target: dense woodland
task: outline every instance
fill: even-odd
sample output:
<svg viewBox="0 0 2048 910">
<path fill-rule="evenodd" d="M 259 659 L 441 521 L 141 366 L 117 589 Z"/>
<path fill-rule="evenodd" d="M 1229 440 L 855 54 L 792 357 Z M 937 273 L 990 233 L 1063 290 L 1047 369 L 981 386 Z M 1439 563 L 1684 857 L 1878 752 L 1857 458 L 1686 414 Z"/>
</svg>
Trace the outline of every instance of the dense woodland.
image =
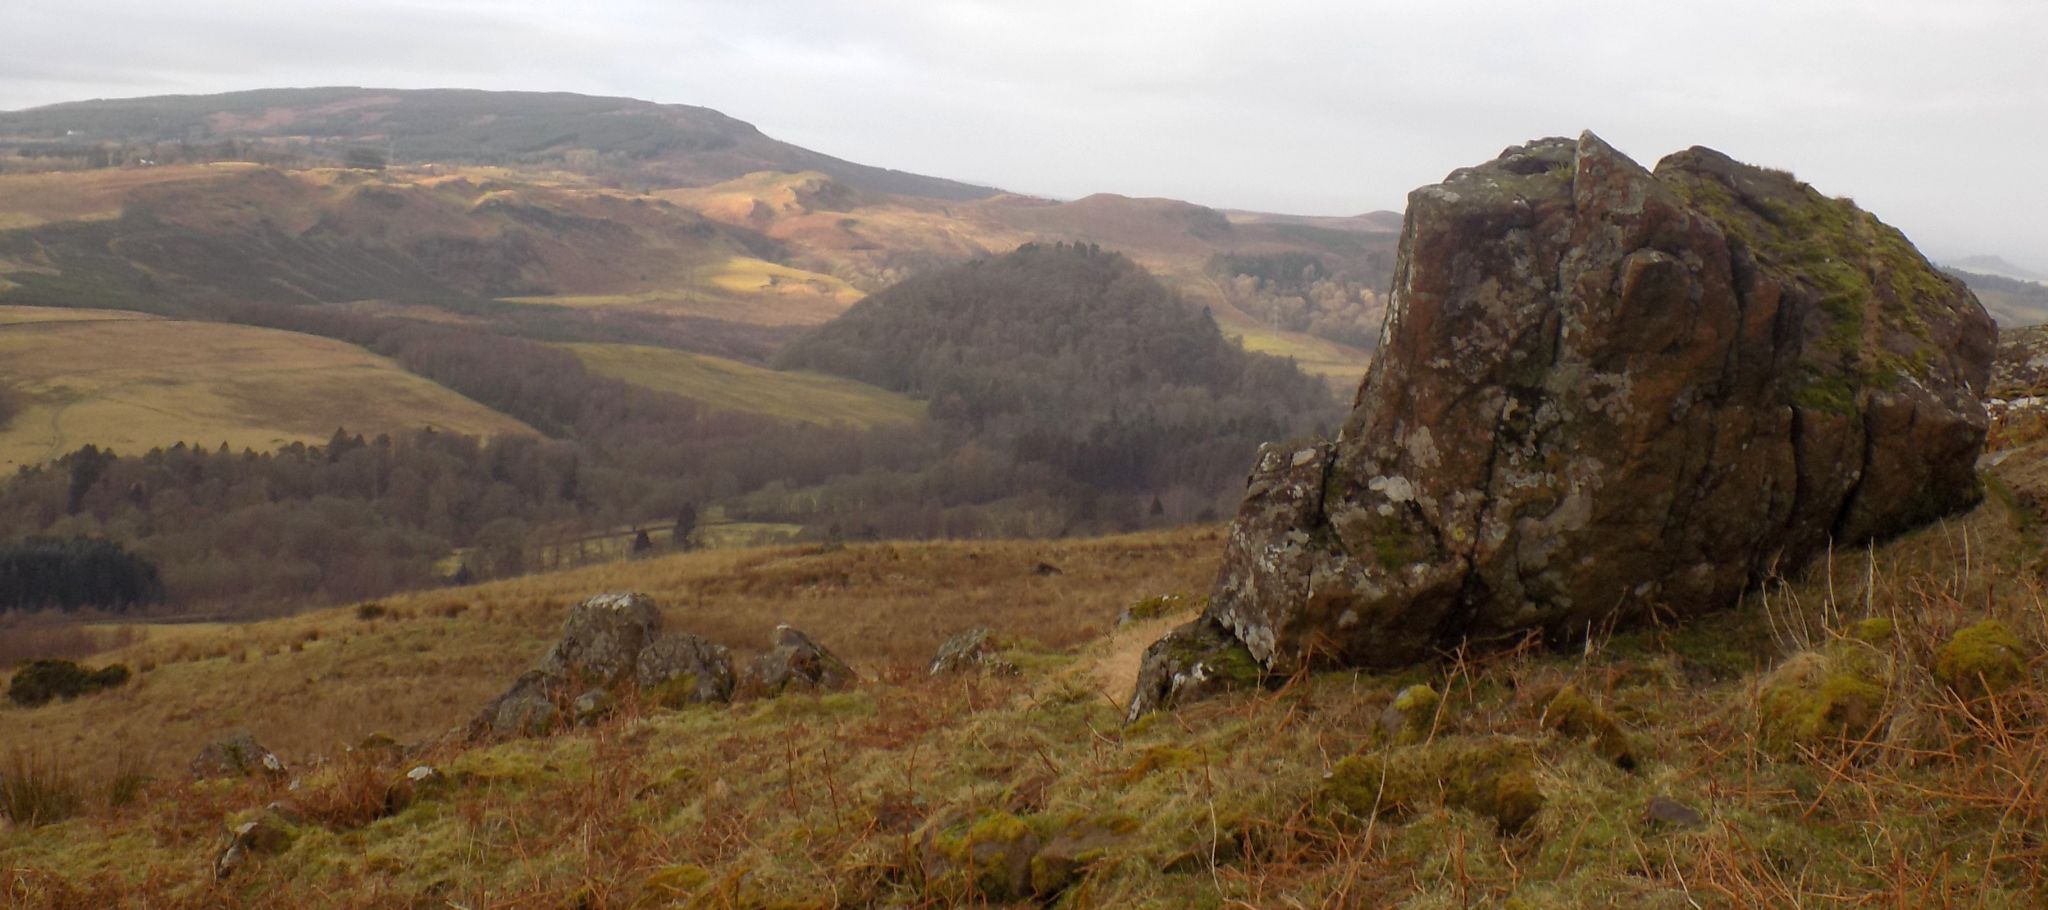
<svg viewBox="0 0 2048 910">
<path fill-rule="evenodd" d="M 156 566 L 109 541 L 80 538 L 33 537 L 0 545 L 0 612 L 86 609 L 122 611 L 161 602 L 165 594 Z"/>
<path fill-rule="evenodd" d="M 1211 257 L 1207 268 L 1233 306 L 1277 329 L 1302 332 L 1357 347 L 1370 348 L 1376 346 L 1384 304 L 1376 290 L 1386 287 L 1386 276 L 1373 270 L 1335 270 L 1320 256 L 1298 252 L 1264 254 L 1228 253 Z"/>
<path fill-rule="evenodd" d="M 1297 433 L 1335 414 L 1326 389 L 1285 361 L 1246 353 L 1222 337 L 1206 312 L 1188 305 L 1123 256 L 1084 246 L 1028 246 L 1013 254 L 931 272 L 883 293 L 788 347 L 782 362 L 838 373 L 930 400 L 932 420 L 920 426 L 858 431 L 717 411 L 589 372 L 575 356 L 533 338 L 321 307 L 233 299 L 184 304 L 175 293 L 151 296 L 160 309 L 317 334 L 358 344 L 540 430 L 549 437 L 482 440 L 431 431 L 365 440 L 340 429 L 327 444 L 238 453 L 200 441 L 145 453 L 107 453 L 89 446 L 0 486 L 0 537 L 107 541 L 157 568 L 170 609 L 261 614 L 441 583 L 453 575 L 481 579 L 551 566 L 581 534 L 664 525 L 713 504 L 735 519 L 801 523 L 816 537 L 1037 536 L 1128 529 L 1219 517 L 1233 499 L 1258 442 Z"/>
</svg>

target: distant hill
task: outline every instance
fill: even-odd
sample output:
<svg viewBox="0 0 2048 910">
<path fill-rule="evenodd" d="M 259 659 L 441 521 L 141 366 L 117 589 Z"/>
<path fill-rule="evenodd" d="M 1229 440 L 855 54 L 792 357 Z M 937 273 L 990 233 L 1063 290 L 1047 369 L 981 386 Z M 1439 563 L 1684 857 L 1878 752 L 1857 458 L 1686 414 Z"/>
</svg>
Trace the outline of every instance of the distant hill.
<svg viewBox="0 0 2048 910">
<path fill-rule="evenodd" d="M 2024 326 L 2048 323 L 2048 285 L 1996 275 L 1972 272 L 1950 267 L 1944 270 L 1963 280 L 1977 296 L 1986 309 L 2001 326 Z"/>
<path fill-rule="evenodd" d="M 991 188 L 853 163 L 769 138 L 752 125 L 707 108 L 565 93 L 503 92 L 449 89 L 421 90 L 327 87 L 256 90 L 214 95 L 179 95 L 66 103 L 0 114 L 0 146 L 24 155 L 69 156 L 117 155 L 161 161 L 223 143 L 250 143 L 276 156 L 300 155 L 344 160 L 352 150 L 375 154 L 394 164 L 440 163 L 549 166 L 661 185 L 703 185 L 763 170 L 824 172 L 860 190 L 957 200 L 993 196 Z"/>
<path fill-rule="evenodd" d="M 1944 265 L 1955 270 L 2033 282 L 2048 282 L 2048 274 L 2018 266 L 1997 255 L 1976 255 L 1947 261 Z"/>
<path fill-rule="evenodd" d="M 1086 244 L 1028 244 L 1011 253 L 922 274 L 868 298 L 837 319 L 792 342 L 778 356 L 777 365 L 836 374 L 928 401 L 931 417 L 1030 462 L 1048 464 L 1077 481 L 1110 488 L 1143 489 L 1178 483 L 1213 491 L 1239 475 L 1259 442 L 1299 433 L 1331 414 L 1334 403 L 1322 385 L 1286 361 L 1245 351 L 1226 340 L 1207 311 L 1193 308 L 1127 257 Z"/>
</svg>

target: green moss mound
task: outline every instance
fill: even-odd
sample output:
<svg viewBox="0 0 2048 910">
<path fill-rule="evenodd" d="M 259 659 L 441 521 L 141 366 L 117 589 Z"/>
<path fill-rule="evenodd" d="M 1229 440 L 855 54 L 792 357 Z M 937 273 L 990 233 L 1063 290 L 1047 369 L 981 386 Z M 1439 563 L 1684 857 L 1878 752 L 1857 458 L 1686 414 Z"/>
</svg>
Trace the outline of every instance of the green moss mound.
<svg viewBox="0 0 2048 910">
<path fill-rule="evenodd" d="M 1887 712 L 1890 681 L 1889 658 L 1866 643 L 1844 638 L 1820 650 L 1795 653 L 1762 681 L 1758 709 L 1759 733 L 1767 746 L 1782 752 L 1866 739 L 1875 733 Z"/>
<path fill-rule="evenodd" d="M 1589 698 L 1576 685 L 1566 685 L 1549 700 L 1543 712 L 1543 719 L 1546 727 L 1567 737 L 1589 740 L 1598 755 L 1624 769 L 1634 768 L 1637 763 L 1637 753 L 1630 738 L 1613 716 Z"/>
<path fill-rule="evenodd" d="M 1325 785 L 1325 795 L 1343 810 L 1358 816 L 1402 817 L 1440 806 L 1490 818 L 1504 834 L 1517 834 L 1527 829 L 1544 805 L 1544 797 L 1534 775 L 1534 746 L 1528 740 L 1493 735 L 1489 737 L 1451 737 L 1423 745 L 1404 746 L 1347 757 L 1336 765 Z"/>
<path fill-rule="evenodd" d="M 1937 652 L 1933 672 L 1938 680 L 1964 697 L 1975 698 L 2000 693 L 2027 676 L 2027 647 L 2005 624 L 1993 619 L 1987 619 L 1959 631 Z"/>
</svg>

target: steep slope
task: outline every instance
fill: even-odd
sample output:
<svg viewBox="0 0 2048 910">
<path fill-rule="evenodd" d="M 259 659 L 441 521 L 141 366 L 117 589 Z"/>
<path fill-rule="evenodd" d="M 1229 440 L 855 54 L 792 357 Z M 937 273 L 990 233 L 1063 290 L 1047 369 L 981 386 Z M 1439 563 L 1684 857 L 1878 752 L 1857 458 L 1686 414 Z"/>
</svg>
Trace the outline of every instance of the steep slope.
<svg viewBox="0 0 2048 910">
<path fill-rule="evenodd" d="M 988 188 L 853 163 L 768 138 L 753 126 L 707 108 L 561 93 L 412 90 L 329 87 L 261 90 L 202 96 L 167 96 L 68 103 L 0 114 L 0 139 L 31 155 L 76 158 L 111 143 L 120 155 L 172 161 L 185 149 L 243 142 L 273 156 L 308 155 L 338 160 L 347 149 L 361 148 L 384 152 L 392 163 L 450 163 L 549 166 L 664 185 L 702 185 L 760 170 L 823 171 L 859 189 L 946 199 L 974 199 L 994 193 Z"/>
</svg>

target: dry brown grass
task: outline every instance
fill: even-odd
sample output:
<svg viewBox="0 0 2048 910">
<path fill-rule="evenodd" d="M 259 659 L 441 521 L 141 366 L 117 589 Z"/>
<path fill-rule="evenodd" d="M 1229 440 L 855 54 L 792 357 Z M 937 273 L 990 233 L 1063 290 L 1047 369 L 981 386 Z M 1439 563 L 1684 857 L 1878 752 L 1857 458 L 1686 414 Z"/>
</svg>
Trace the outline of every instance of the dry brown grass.
<svg viewBox="0 0 2048 910">
<path fill-rule="evenodd" d="M 84 772 L 111 774 L 115 756 L 133 756 L 155 773 L 176 773 L 210 739 L 232 729 L 251 729 L 264 744 L 295 761 L 330 754 L 375 732 L 419 742 L 461 725 L 546 649 L 569 606 L 599 591 L 634 590 L 652 595 L 664 608 L 668 627 L 703 635 L 748 656 L 764 647 L 775 625 L 786 622 L 805 630 L 869 675 L 924 665 L 946 636 L 982 625 L 1053 648 L 1067 648 L 1101 635 L 1124 606 L 1145 596 L 1204 588 L 1221 544 L 1213 527 L 1092 540 L 857 544 L 828 552 L 817 546 L 689 553 L 384 599 L 377 618 L 365 619 L 354 605 L 253 624 L 152 629 L 166 633 L 104 655 L 141 670 L 135 682 L 118 691 L 34 710 L 0 707 L 0 741 L 35 742 Z M 1062 574 L 1038 575 L 1041 562 L 1058 567 Z"/>
</svg>

